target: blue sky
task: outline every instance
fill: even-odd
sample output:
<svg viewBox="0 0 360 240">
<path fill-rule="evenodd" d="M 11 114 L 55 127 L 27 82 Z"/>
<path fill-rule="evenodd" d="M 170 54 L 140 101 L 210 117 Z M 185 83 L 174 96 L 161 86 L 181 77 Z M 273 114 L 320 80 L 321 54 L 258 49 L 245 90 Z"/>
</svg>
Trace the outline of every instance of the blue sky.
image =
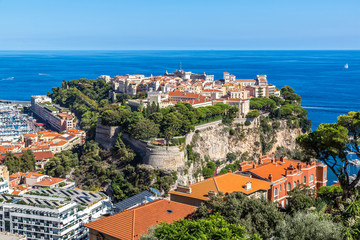
<svg viewBox="0 0 360 240">
<path fill-rule="evenodd" d="M 360 0 L 304 0 L 300 1 L 294 0 L 216 0 L 184 0 L 180 1 L 142 0 L 0 0 L 0 50 L 130 50 L 134 49 L 139 50 L 147 49 L 151 50 L 184 49 L 198 50 L 209 49 L 242 49 L 246 50 L 279 49 L 360 49 Z"/>
</svg>

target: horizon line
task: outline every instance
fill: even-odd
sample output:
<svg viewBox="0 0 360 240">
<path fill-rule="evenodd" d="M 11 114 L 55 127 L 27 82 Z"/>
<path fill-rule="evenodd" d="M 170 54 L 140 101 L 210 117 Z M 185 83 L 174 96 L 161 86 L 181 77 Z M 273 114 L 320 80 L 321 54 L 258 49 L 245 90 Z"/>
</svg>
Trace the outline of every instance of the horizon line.
<svg viewBox="0 0 360 240">
<path fill-rule="evenodd" d="M 0 49 L 0 51 L 360 51 L 360 49 Z"/>
</svg>

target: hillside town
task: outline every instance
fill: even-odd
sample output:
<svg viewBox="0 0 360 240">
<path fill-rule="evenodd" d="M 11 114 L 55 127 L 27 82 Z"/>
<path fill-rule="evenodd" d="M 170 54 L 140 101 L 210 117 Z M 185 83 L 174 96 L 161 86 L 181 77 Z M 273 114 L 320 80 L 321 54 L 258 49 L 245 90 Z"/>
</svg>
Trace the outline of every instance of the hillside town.
<svg viewBox="0 0 360 240">
<path fill-rule="evenodd" d="M 218 197 L 240 194 L 248 200 L 241 201 L 258 201 L 262 204 L 273 204 L 274 209 L 288 209 L 292 207 L 293 190 L 305 188 L 315 192 L 327 186 L 327 165 L 313 159 L 307 162 L 270 153 L 240 161 L 224 160 L 224 164 L 218 164 L 209 175 L 204 169 L 194 177 L 188 176 L 188 180 L 173 182 L 168 191 L 157 189 L 150 185 L 143 190 L 123 197 L 120 201 L 116 199 L 114 185 L 112 192 L 102 189 L 92 191 L 80 189 L 70 170 L 62 177 L 49 171 L 50 161 L 65 152 L 74 151 L 92 141 L 85 130 L 80 129 L 84 116 L 72 112 L 70 108 L 57 104 L 50 96 L 39 95 L 31 97 L 30 115 L 34 117 L 37 128 L 20 134 L 18 138 L 0 142 L 0 208 L 0 231 L 12 233 L 22 239 L 54 239 L 58 240 L 79 239 L 140 239 L 147 234 L 152 234 L 150 229 L 160 223 L 173 223 L 194 213 Z M 143 113 L 148 106 L 156 106 L 158 113 L 176 107 L 180 104 L 189 104 L 194 110 L 224 104 L 237 109 L 235 120 L 239 131 L 263 124 L 262 119 L 275 113 L 263 110 L 263 116 L 250 116 L 249 112 L 253 111 L 250 102 L 254 100 L 263 99 L 282 101 L 284 107 L 292 101 L 296 104 L 296 96 L 289 100 L 286 92 L 269 83 L 266 75 L 258 75 L 253 79 L 239 79 L 225 71 L 221 80 L 215 80 L 213 75 L 199 74 L 180 70 L 173 73 L 166 72 L 163 76 L 145 76 L 140 74 L 112 77 L 103 74 L 96 81 L 112 85 L 107 97 L 111 100 L 109 105 L 125 107 L 134 112 Z M 174 153 L 171 147 L 180 153 L 184 159 L 181 166 L 188 164 L 191 160 L 191 143 L 179 150 L 184 142 L 162 148 L 160 139 L 156 137 L 151 146 L 147 145 L 145 149 L 151 149 L 153 161 L 143 162 L 149 169 L 161 169 L 156 161 L 167 158 L 171 167 L 162 170 L 169 171 L 175 170 L 174 174 L 183 178 L 171 157 Z M 208 128 L 222 127 L 221 120 L 197 125 L 199 126 L 185 134 L 185 140 Z M 117 140 L 116 146 L 106 150 L 116 157 L 124 158 L 130 153 L 123 150 L 117 155 L 123 141 Z M 27 161 L 33 157 L 34 164 L 33 168 L 14 168 L 11 160 Z M 110 136 L 116 133 L 115 126 L 102 126 L 98 119 L 96 128 L 105 128 L 109 137 L 105 141 L 111 142 Z M 79 98 L 92 110 L 96 107 L 81 94 Z M 91 83 L 78 81 L 76 87 L 90 87 Z M 281 109 L 282 105 L 273 104 L 272 110 Z M 213 167 L 215 163 L 207 160 L 206 166 Z M 70 85 L 64 85 L 61 89 L 68 90 Z M 190 163 L 192 168 L 196 167 L 195 163 Z M 261 237 L 270 236 L 262 233 Z M 144 141 L 140 144 L 150 144 Z M 126 142 L 136 141 L 131 139 Z M 241 159 L 234 154 L 236 159 Z"/>
</svg>

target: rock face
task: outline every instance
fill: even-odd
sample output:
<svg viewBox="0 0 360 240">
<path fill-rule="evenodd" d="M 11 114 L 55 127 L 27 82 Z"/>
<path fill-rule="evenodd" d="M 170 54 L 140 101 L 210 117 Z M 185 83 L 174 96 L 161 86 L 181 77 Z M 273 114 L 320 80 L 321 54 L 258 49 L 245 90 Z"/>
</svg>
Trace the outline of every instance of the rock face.
<svg viewBox="0 0 360 240">
<path fill-rule="evenodd" d="M 187 134 L 184 145 L 178 146 L 155 146 L 146 141 L 141 141 L 133 139 L 126 134 L 122 134 L 124 143 L 131 147 L 142 159 L 142 163 L 154 168 L 177 171 L 178 179 L 177 183 L 184 184 L 195 181 L 196 176 L 206 164 L 205 158 L 208 161 L 219 161 L 221 164 L 219 169 L 227 164 L 226 159 L 228 153 L 233 153 L 238 157 L 245 154 L 249 159 L 257 159 L 264 153 L 274 153 L 279 147 L 294 150 L 296 146 L 295 138 L 301 134 L 301 128 L 289 128 L 285 120 L 277 121 L 276 126 L 267 132 L 261 126 L 259 118 L 252 121 L 249 126 L 245 126 L 244 119 L 240 119 L 236 120 L 231 128 L 218 121 L 202 125 L 196 127 L 194 132 Z M 107 149 L 111 149 L 116 140 L 117 135 L 119 131 L 119 127 L 112 127 L 102 126 L 98 120 L 96 132 L 96 141 L 102 146 Z M 194 153 L 199 155 L 199 161 L 190 163 L 187 158 L 187 156 L 185 144 L 191 146 Z M 272 122 L 268 122 L 271 127 Z"/>
<path fill-rule="evenodd" d="M 258 158 L 262 153 L 261 143 L 262 145 L 261 135 L 264 135 L 259 126 L 259 121 L 255 121 L 249 126 L 236 126 L 236 124 L 232 127 L 234 130 L 233 136 L 230 133 L 229 127 L 221 124 L 210 126 L 204 129 L 198 130 L 198 133 L 193 135 L 191 142 L 192 147 L 194 152 L 200 153 L 201 158 L 205 158 L 205 156 L 212 160 L 225 160 L 228 153 L 241 154 L 247 152 L 249 155 Z M 280 127 L 274 131 L 271 137 L 266 141 L 268 142 L 272 141 L 272 146 L 267 153 L 274 153 L 278 147 L 284 147 L 293 151 L 296 147 L 295 138 L 301 134 L 301 129 L 297 128 L 293 129 L 288 128 L 285 121 L 280 121 Z"/>
</svg>

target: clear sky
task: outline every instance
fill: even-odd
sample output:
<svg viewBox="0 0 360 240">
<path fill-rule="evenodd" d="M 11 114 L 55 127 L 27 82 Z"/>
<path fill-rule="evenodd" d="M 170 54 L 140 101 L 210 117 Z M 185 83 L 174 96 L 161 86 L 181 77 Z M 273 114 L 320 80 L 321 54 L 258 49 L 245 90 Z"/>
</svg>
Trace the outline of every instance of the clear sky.
<svg viewBox="0 0 360 240">
<path fill-rule="evenodd" d="M 116 50 L 197 49 L 242 49 L 246 50 L 281 49 L 360 49 L 360 0 L 354 0 L 203 0 L 81 0 L 0 0 L 0 50 Z"/>
</svg>

